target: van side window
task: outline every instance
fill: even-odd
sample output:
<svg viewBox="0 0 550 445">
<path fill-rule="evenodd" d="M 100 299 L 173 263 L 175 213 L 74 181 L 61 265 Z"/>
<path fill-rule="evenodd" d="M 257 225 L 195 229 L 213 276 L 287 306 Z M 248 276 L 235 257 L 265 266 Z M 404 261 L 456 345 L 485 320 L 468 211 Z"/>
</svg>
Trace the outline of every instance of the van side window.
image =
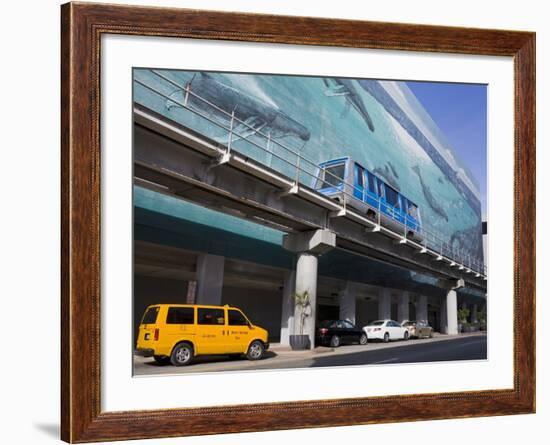
<svg viewBox="0 0 550 445">
<path fill-rule="evenodd" d="M 248 325 L 248 323 L 246 319 L 243 314 L 239 311 L 230 309 L 228 312 L 228 323 L 229 325 L 242 326 Z"/>
<path fill-rule="evenodd" d="M 168 324 L 194 324 L 194 308 L 169 307 L 166 322 Z"/>
<path fill-rule="evenodd" d="M 225 325 L 225 320 L 224 311 L 223 309 L 203 308 L 198 308 L 198 324 L 205 325 Z"/>
</svg>

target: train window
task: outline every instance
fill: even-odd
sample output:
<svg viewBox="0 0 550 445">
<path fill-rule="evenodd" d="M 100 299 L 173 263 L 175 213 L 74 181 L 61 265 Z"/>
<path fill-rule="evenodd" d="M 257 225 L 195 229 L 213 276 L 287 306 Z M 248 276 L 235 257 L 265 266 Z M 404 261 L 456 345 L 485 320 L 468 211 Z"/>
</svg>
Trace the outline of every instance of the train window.
<svg viewBox="0 0 550 445">
<path fill-rule="evenodd" d="M 409 206 L 409 202 L 408 201 L 405 197 L 401 196 L 400 195 L 401 203 L 401 210 L 408 213 Z"/>
<path fill-rule="evenodd" d="M 381 181 L 377 181 L 379 190 L 379 193 L 378 193 L 380 197 L 385 197 L 385 190 L 384 183 Z"/>
<path fill-rule="evenodd" d="M 360 189 L 363 189 L 364 185 L 364 180 L 363 176 L 364 170 L 362 167 L 357 164 L 355 164 L 355 172 L 356 176 L 355 183 Z"/>
<path fill-rule="evenodd" d="M 323 176 L 324 175 L 323 181 L 320 188 L 334 187 L 341 185 L 344 178 L 345 172 L 345 163 L 336 164 L 328 166 L 321 170 Z"/>
<path fill-rule="evenodd" d="M 376 194 L 377 193 L 376 188 L 376 179 L 374 175 L 369 172 L 367 173 L 368 179 L 368 187 L 371 192 Z"/>
<path fill-rule="evenodd" d="M 410 202 L 409 203 L 408 209 L 407 213 L 412 217 L 416 219 L 418 219 L 418 209 L 416 205 Z"/>
<path fill-rule="evenodd" d="M 386 195 L 385 196 L 387 203 L 394 207 L 398 207 L 399 206 L 398 197 L 398 192 L 390 187 L 386 185 L 385 186 Z"/>
</svg>

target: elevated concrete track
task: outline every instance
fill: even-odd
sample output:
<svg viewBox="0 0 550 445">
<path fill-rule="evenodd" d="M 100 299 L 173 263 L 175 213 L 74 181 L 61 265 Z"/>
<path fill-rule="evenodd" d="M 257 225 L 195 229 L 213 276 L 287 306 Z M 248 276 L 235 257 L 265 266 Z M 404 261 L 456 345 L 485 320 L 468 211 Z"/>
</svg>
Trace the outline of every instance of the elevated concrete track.
<svg viewBox="0 0 550 445">
<path fill-rule="evenodd" d="M 336 234 L 336 247 L 355 253 L 432 276 L 451 283 L 462 279 L 467 286 L 486 291 L 486 274 L 429 246 L 410 240 L 404 235 L 388 229 L 355 210 L 345 206 L 290 178 L 203 135 L 199 134 L 145 108 L 134 105 L 134 175 L 136 183 L 142 186 L 175 196 L 230 214 L 290 233 L 318 230 L 330 230 Z"/>
</svg>

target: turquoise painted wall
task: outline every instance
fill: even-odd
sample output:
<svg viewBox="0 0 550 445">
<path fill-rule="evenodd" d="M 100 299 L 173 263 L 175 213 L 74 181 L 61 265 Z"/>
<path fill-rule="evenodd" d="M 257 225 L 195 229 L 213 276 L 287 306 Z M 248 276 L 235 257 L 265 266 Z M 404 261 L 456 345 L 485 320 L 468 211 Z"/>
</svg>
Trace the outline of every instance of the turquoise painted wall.
<svg viewBox="0 0 550 445">
<path fill-rule="evenodd" d="M 388 97 L 380 82 L 374 81 L 331 78 L 176 71 L 159 71 L 182 88 L 177 87 L 148 70 L 135 69 L 134 78 L 158 90 L 168 99 L 134 82 L 134 102 L 224 143 L 227 133 L 207 120 L 179 107 L 177 103 L 184 100 L 183 86 L 190 83 L 191 90 L 228 112 L 233 111 L 257 131 L 267 134 L 302 154 L 315 164 L 308 167 L 309 172 L 314 174 L 316 164 L 336 157 L 350 156 L 398 189 L 419 206 L 424 226 L 441 233 L 455 245 L 482 259 L 481 210 L 479 199 L 460 181 L 458 173 L 437 159 L 438 154 L 426 146 L 426 138 L 415 127 L 411 130 L 406 114 L 395 101 Z M 275 155 L 294 162 L 296 157 L 275 145 L 271 155 L 255 147 L 249 141 L 265 145 L 265 140 L 242 125 L 238 130 L 245 133 L 248 138 L 232 142 L 235 149 L 294 178 L 295 170 Z M 228 126 L 230 121 L 225 114 L 191 97 L 190 102 L 194 108 L 216 122 Z M 251 231 L 261 238 L 267 235 L 263 228 L 257 226 Z M 312 177 L 302 175 L 301 182 L 311 185 Z"/>
</svg>

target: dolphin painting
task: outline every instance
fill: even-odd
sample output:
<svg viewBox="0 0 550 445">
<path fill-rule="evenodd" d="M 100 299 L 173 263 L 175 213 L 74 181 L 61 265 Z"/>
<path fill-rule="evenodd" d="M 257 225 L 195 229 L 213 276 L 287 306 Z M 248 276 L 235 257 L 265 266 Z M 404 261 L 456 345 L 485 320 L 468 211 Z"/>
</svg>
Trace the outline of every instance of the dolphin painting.
<svg viewBox="0 0 550 445">
<path fill-rule="evenodd" d="M 353 107 L 365 122 L 370 131 L 374 132 L 375 128 L 373 122 L 361 97 L 350 79 L 340 78 L 324 78 L 322 82 L 328 87 L 324 94 L 329 97 L 341 96 L 345 96 L 346 100 L 346 107 L 344 114 L 348 112 L 349 108 Z"/>
<path fill-rule="evenodd" d="M 438 204 L 436 200 L 433 196 L 430 189 L 425 183 L 421 175 L 418 165 L 416 165 L 411 168 L 417 175 L 419 179 L 423 193 L 429 205 L 436 214 L 443 218 L 448 222 L 448 217 L 446 213 L 442 207 Z"/>
<path fill-rule="evenodd" d="M 220 112 L 210 105 L 192 95 L 188 99 L 191 105 L 228 123 L 231 118 L 224 113 L 235 113 L 235 117 L 240 121 L 234 126 L 234 131 L 240 138 L 245 139 L 262 130 L 274 139 L 290 136 L 298 137 L 303 141 L 308 141 L 311 136 L 310 132 L 306 127 L 290 117 L 273 105 L 266 102 L 258 97 L 240 90 L 217 80 L 212 76 L 204 72 L 199 72 L 199 76 L 195 75 L 187 84 L 192 92 L 225 112 Z M 184 90 L 176 90 L 169 97 L 175 101 L 167 99 L 165 107 L 169 110 L 175 107 L 181 107 L 176 101 L 182 103 L 184 96 Z"/>
<path fill-rule="evenodd" d="M 383 168 L 379 167 L 374 168 L 372 171 L 375 175 L 382 177 L 385 181 L 397 191 L 400 192 L 400 187 L 396 177 L 394 167 L 388 162 Z M 388 164 L 389 164 L 391 168 L 388 168 Z"/>
<path fill-rule="evenodd" d="M 387 164 L 391 170 L 394 176 L 398 179 L 399 177 L 399 175 L 392 163 L 389 161 L 388 160 Z"/>
<path fill-rule="evenodd" d="M 455 231 L 450 238 L 451 245 L 456 246 L 465 250 L 476 257 L 481 258 L 483 254 L 482 247 L 482 230 L 481 223 L 476 223 L 475 225 L 463 230 Z"/>
</svg>

